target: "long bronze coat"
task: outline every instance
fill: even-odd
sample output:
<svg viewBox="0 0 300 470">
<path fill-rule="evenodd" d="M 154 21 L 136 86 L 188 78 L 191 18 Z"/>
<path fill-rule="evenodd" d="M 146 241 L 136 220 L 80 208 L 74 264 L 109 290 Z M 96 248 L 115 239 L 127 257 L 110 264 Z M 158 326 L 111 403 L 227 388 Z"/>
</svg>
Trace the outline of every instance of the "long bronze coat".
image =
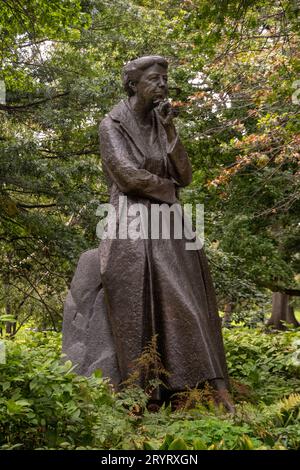
<svg viewBox="0 0 300 470">
<path fill-rule="evenodd" d="M 167 382 L 171 390 L 182 390 L 213 378 L 223 378 L 228 381 L 220 321 L 217 310 L 214 290 L 204 250 L 185 250 L 186 239 L 132 240 L 118 239 L 102 240 L 99 247 L 102 286 L 118 364 L 121 380 L 127 379 L 136 360 L 153 335 L 157 334 L 159 351 L 164 365 L 170 374 Z M 102 163 L 110 188 L 110 202 L 118 209 L 119 196 L 127 196 L 128 207 L 137 203 L 144 203 L 149 209 L 152 203 L 176 203 L 176 187 L 185 186 L 190 183 L 191 169 L 189 159 L 178 137 L 171 147 L 167 141 L 166 134 L 156 111 L 152 111 L 152 132 L 145 135 L 127 101 L 120 101 L 100 124 L 100 144 Z"/>
</svg>

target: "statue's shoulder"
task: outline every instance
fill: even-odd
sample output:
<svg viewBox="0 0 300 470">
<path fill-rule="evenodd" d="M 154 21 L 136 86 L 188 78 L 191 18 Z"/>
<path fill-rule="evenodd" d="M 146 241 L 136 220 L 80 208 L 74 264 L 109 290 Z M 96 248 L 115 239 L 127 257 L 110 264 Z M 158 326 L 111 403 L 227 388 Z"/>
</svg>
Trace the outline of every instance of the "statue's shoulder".
<svg viewBox="0 0 300 470">
<path fill-rule="evenodd" d="M 109 127 L 115 123 L 123 122 L 126 121 L 128 114 L 128 107 L 125 101 L 126 100 L 121 100 L 120 102 L 116 104 L 108 114 L 104 117 L 100 123 L 100 129 L 106 128 Z"/>
</svg>

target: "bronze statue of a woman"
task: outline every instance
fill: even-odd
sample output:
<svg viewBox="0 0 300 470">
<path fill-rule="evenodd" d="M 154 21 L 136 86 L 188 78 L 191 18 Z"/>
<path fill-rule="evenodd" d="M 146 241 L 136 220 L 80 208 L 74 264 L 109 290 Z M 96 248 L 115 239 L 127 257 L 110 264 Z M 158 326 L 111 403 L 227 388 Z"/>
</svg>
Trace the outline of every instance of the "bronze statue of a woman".
<svg viewBox="0 0 300 470">
<path fill-rule="evenodd" d="M 165 381 L 169 394 L 196 387 L 207 381 L 218 391 L 221 400 L 230 412 L 234 408 L 228 391 L 229 385 L 220 323 L 212 281 L 203 249 L 186 251 L 185 238 L 149 238 L 131 239 L 123 237 L 101 240 L 99 250 L 88 251 L 81 257 L 66 304 L 64 323 L 64 351 L 78 366 L 79 373 L 88 374 L 100 367 L 116 386 L 128 378 L 144 348 L 155 334 L 162 362 L 169 375 Z M 123 83 L 129 99 L 120 101 L 103 120 L 99 129 L 102 164 L 110 190 L 110 202 L 116 209 L 116 214 L 120 214 L 119 206 L 120 196 L 126 196 L 128 208 L 134 204 L 143 204 L 149 212 L 153 204 L 172 204 L 177 202 L 177 189 L 189 185 L 192 179 L 191 164 L 173 123 L 174 111 L 167 99 L 168 90 L 167 61 L 161 56 L 145 56 L 129 62 L 123 69 Z M 140 383 L 143 387 L 143 377 Z"/>
</svg>

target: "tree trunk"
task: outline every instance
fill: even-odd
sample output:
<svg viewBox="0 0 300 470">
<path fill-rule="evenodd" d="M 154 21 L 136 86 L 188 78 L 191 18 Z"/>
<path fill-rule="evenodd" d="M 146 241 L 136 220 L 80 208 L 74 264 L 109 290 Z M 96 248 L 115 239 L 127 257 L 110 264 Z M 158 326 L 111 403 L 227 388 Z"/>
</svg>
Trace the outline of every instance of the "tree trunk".
<svg viewBox="0 0 300 470">
<path fill-rule="evenodd" d="M 299 327 L 300 325 L 295 316 L 294 311 L 294 307 L 290 305 L 288 307 L 287 316 L 286 320 L 288 324 L 292 324 L 295 327 Z"/>
<path fill-rule="evenodd" d="M 5 299 L 4 297 L 5 305 L 5 311 L 6 315 L 11 315 L 12 312 L 11 307 L 10 291 L 9 282 L 9 275 L 7 272 L 3 277 L 3 284 Z M 11 335 L 13 323 L 9 322 L 5 322 L 5 331 L 7 335 Z"/>
<path fill-rule="evenodd" d="M 295 327 L 299 327 L 300 325 L 296 318 L 294 314 L 294 309 L 289 303 L 289 297 L 286 293 L 282 292 L 273 292 L 272 297 L 272 314 L 270 319 L 268 320 L 267 325 L 279 330 L 285 330 L 286 328 L 285 323 L 293 325 Z"/>
<path fill-rule="evenodd" d="M 272 314 L 270 318 L 267 322 L 267 326 L 271 326 L 275 329 L 280 330 L 286 330 L 286 326 L 282 323 L 287 321 L 288 309 L 288 301 L 289 297 L 287 294 L 280 292 L 273 292 L 272 297 Z"/>
<path fill-rule="evenodd" d="M 225 304 L 224 309 L 224 315 L 222 323 L 222 325 L 226 327 L 230 326 L 231 322 L 231 318 L 233 306 L 231 302 L 229 302 Z"/>
</svg>

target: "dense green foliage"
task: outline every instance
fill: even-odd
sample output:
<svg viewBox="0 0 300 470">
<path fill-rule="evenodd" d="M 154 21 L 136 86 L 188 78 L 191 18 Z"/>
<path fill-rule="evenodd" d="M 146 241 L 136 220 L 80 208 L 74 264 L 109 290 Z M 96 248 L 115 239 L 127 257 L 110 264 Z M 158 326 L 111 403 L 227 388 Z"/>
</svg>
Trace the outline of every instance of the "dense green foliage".
<svg viewBox="0 0 300 470">
<path fill-rule="evenodd" d="M 0 0 L 0 334 L 13 334 L 7 345 L 7 364 L 0 364 L 0 448 L 74 448 L 253 449 L 300 449 L 299 411 L 300 403 L 299 368 L 299 332 L 268 334 L 258 329 L 233 328 L 225 331 L 226 348 L 234 395 L 238 402 L 236 417 L 231 417 L 211 407 L 208 395 L 192 392 L 185 402 L 191 405 L 175 412 L 167 408 L 154 415 L 145 411 L 146 395 L 139 389 L 130 389 L 117 396 L 99 374 L 87 379 L 73 373 L 71 364 L 62 362 L 60 356 L 60 332 L 64 298 L 79 255 L 84 250 L 98 245 L 96 207 L 109 198 L 101 167 L 97 130 L 98 122 L 124 94 L 119 73 L 125 62 L 140 55 L 163 54 L 170 62 L 169 84 L 172 103 L 181 111 L 176 123 L 193 164 L 193 183 L 181 192 L 181 202 L 205 203 L 205 241 L 221 308 L 234 305 L 234 319 L 252 327 L 263 320 L 270 309 L 271 292 L 299 287 L 299 145 L 300 64 L 299 19 L 300 5 L 298 0 L 186 0 L 18 0 Z M 33 327 L 48 332 L 24 332 L 22 326 L 29 321 Z"/>
<path fill-rule="evenodd" d="M 260 330 L 236 329 L 225 331 L 225 341 L 233 391 L 237 404 L 237 415 L 232 417 L 213 406 L 205 395 L 194 391 L 189 392 L 189 410 L 185 399 L 181 408 L 174 412 L 168 406 L 157 413 L 150 413 L 144 408 L 147 398 L 140 389 L 130 388 L 116 395 L 98 371 L 90 379 L 73 374 L 71 362 L 63 363 L 60 358 L 60 333 L 47 333 L 23 332 L 14 340 L 7 340 L 7 364 L 0 364 L 0 447 L 5 448 L 38 448 L 159 449 L 183 449 L 187 448 L 202 449 L 300 449 L 300 431 L 299 427 L 300 407 L 300 333 L 288 332 L 271 335 Z M 134 413 L 138 408 L 142 412 Z"/>
<path fill-rule="evenodd" d="M 191 0 L 184 2 L 169 0 L 146 1 L 67 0 L 50 2 L 32 0 L 24 2 L 0 1 L 0 81 L 5 84 L 6 98 L 0 102 L 0 289 L 1 307 L 18 320 L 17 327 L 31 317 L 40 325 L 60 328 L 63 299 L 79 253 L 84 249 L 99 244 L 95 232 L 97 221 L 95 213 L 99 202 L 107 201 L 108 194 L 101 169 L 96 126 L 108 110 L 123 96 L 120 78 L 121 67 L 128 60 L 143 54 L 162 54 L 169 58 L 171 98 L 181 111 L 177 124 L 193 164 L 194 178 L 192 185 L 182 193 L 182 201 L 206 204 L 206 241 L 220 303 L 232 302 L 242 311 L 249 311 L 249 305 L 262 304 L 266 287 L 275 290 L 296 286 L 295 276 L 299 271 L 297 216 L 299 212 L 299 128 L 298 109 L 299 41 L 298 2 L 286 0 L 267 2 L 262 0 L 244 1 Z"/>
</svg>

